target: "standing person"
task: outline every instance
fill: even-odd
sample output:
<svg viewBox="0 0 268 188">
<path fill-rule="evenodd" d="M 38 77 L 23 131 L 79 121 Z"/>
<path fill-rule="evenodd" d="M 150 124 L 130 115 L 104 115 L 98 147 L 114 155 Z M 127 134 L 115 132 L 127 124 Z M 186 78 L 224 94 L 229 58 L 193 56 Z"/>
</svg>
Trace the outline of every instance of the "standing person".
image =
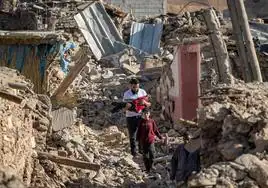
<svg viewBox="0 0 268 188">
<path fill-rule="evenodd" d="M 136 144 L 136 137 L 138 125 L 139 120 L 140 122 L 141 116 L 141 112 L 130 111 L 129 108 L 131 107 L 127 106 L 125 107 L 127 124 L 129 134 L 130 144 L 131 149 L 131 153 L 134 157 L 137 155 Z M 126 102 L 131 102 L 136 99 L 147 96 L 147 94 L 145 90 L 139 88 L 139 81 L 136 79 L 134 78 L 130 80 L 130 89 L 125 92 L 124 94 L 123 101 Z M 145 100 L 141 100 L 139 103 L 144 106 L 148 107 L 152 104 L 151 103 Z"/>
<path fill-rule="evenodd" d="M 158 129 L 154 120 L 150 118 L 150 112 L 147 108 L 143 110 L 142 118 L 140 122 L 139 123 L 137 135 L 137 138 L 143 149 L 143 159 L 147 174 L 148 173 L 149 173 L 153 166 L 153 161 L 155 157 L 155 149 L 154 144 L 156 135 L 159 139 L 163 140 L 163 139 Z"/>
</svg>

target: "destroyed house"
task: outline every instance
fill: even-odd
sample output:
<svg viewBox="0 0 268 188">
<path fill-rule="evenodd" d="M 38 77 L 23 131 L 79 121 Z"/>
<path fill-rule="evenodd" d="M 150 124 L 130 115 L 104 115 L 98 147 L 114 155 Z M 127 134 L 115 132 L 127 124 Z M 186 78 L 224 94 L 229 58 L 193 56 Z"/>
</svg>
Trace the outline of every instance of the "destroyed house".
<svg viewBox="0 0 268 188">
<path fill-rule="evenodd" d="M 104 0 L 105 3 L 111 4 L 121 8 L 123 10 L 128 13 L 129 13 L 133 14 L 136 18 L 140 18 L 148 16 L 154 16 L 164 14 L 166 14 L 167 1 L 165 0 L 121 0 Z"/>
<path fill-rule="evenodd" d="M 50 64 L 58 53 L 60 48 L 61 41 L 58 33 L 50 32 L 26 31 L 0 31 L 0 66 L 4 66 L 18 70 L 21 73 L 34 84 L 34 91 L 38 93 L 43 93 L 46 89 L 46 71 Z"/>
</svg>

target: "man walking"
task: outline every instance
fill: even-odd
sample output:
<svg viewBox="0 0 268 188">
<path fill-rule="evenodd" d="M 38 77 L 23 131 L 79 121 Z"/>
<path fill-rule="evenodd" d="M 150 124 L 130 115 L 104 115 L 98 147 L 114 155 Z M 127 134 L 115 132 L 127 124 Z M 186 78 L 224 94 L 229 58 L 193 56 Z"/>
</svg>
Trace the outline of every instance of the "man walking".
<svg viewBox="0 0 268 188">
<path fill-rule="evenodd" d="M 129 107 L 128 106 L 125 108 L 126 114 L 127 126 L 128 128 L 130 144 L 131 149 L 131 153 L 134 157 L 137 155 L 136 144 L 136 138 L 138 126 L 138 124 L 141 119 L 141 113 L 138 113 L 134 111 L 129 111 Z M 147 94 L 145 90 L 139 88 L 139 80 L 138 80 L 134 78 L 130 80 L 130 89 L 125 92 L 124 94 L 123 101 L 126 102 L 130 102 L 138 98 L 144 97 L 148 95 Z M 143 105 L 146 107 L 150 107 L 151 105 L 151 103 L 145 100 L 141 100 L 139 105 Z"/>
</svg>

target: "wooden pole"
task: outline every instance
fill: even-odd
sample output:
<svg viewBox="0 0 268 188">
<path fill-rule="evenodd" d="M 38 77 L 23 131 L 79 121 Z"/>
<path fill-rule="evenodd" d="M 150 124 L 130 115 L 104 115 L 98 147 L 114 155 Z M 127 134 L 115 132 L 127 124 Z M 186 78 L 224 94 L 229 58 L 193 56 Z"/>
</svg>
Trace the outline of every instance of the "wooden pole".
<svg viewBox="0 0 268 188">
<path fill-rule="evenodd" d="M 250 68 L 249 61 L 246 53 L 246 49 L 243 38 L 242 31 L 238 17 L 236 5 L 235 1 L 231 0 L 227 0 L 227 2 L 230 13 L 233 28 L 233 32 L 235 36 L 238 50 L 239 57 L 241 64 L 243 73 L 244 81 L 247 82 L 251 82 L 253 79 L 252 74 L 253 74 L 251 69 Z"/>
<path fill-rule="evenodd" d="M 206 24 L 210 34 L 209 36 L 214 50 L 217 64 L 219 76 L 219 82 L 224 83 L 231 84 L 234 82 L 233 78 L 231 74 L 231 70 L 229 61 L 229 57 L 226 45 L 223 39 L 222 34 L 219 28 L 219 21 L 218 21 L 214 10 L 212 9 L 205 9 L 203 13 Z"/>
<path fill-rule="evenodd" d="M 53 162 L 69 166 L 71 166 L 79 168 L 93 170 L 98 171 L 100 169 L 100 165 L 92 163 L 79 160 L 73 159 L 68 158 L 55 155 L 49 154 L 51 153 L 41 152 L 36 152 L 38 153 L 38 157 L 41 158 L 47 159 Z"/>
<path fill-rule="evenodd" d="M 238 18 L 240 18 L 240 22 L 242 29 L 244 37 L 245 43 L 245 45 L 247 49 L 247 54 L 249 59 L 250 67 L 252 71 L 253 75 L 253 80 L 256 81 L 263 82 L 261 72 L 259 65 L 258 59 L 256 53 L 254 44 L 252 38 L 248 21 L 248 18 L 244 4 L 244 0 L 235 0 L 237 11 Z"/>
</svg>

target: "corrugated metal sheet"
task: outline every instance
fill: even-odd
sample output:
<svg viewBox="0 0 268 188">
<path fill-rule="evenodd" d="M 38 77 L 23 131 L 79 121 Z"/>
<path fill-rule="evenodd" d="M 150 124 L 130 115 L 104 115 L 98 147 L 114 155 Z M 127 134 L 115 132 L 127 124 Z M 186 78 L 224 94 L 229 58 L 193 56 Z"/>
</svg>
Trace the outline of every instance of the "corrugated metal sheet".
<svg viewBox="0 0 268 188">
<path fill-rule="evenodd" d="M 151 24 L 135 23 L 136 22 L 132 23 L 130 41 L 130 45 L 134 46 L 134 47 L 139 49 L 150 54 L 154 54 L 159 52 L 160 41 L 162 33 L 163 25 L 164 24 Z"/>
<path fill-rule="evenodd" d="M 117 53 L 121 51 L 126 48 L 126 46 L 123 41 L 117 29 L 109 16 L 105 10 L 104 6 L 101 3 L 97 2 L 92 4 L 74 17 L 78 25 L 90 47 L 93 53 L 98 60 L 103 57 Z"/>
<path fill-rule="evenodd" d="M 154 16 L 162 14 L 166 14 L 167 4 L 166 0 L 105 0 L 105 2 L 111 4 L 115 5 L 119 7 L 123 10 L 128 13 L 133 13 L 133 15 L 137 18 L 141 18 L 147 16 Z"/>
</svg>

